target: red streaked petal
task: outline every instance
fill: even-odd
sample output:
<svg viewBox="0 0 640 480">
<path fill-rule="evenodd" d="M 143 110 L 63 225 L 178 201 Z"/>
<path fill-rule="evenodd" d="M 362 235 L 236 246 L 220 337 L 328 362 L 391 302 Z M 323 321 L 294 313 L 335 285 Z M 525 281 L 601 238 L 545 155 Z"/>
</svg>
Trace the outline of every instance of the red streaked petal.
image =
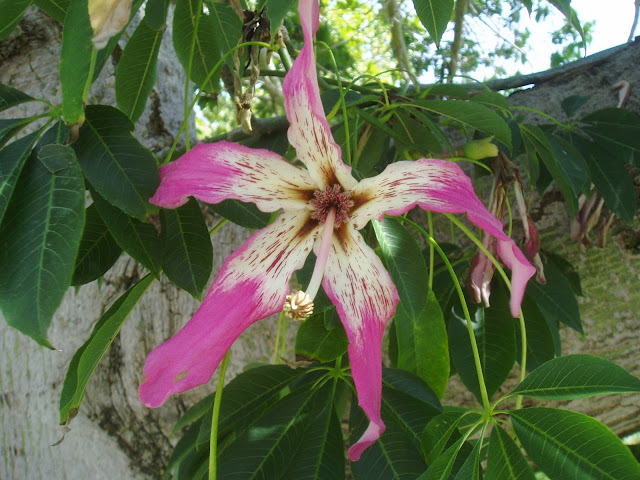
<svg viewBox="0 0 640 480">
<path fill-rule="evenodd" d="M 351 190 L 351 198 L 355 204 L 350 216 L 355 228 L 360 229 L 371 219 L 381 219 L 385 215 L 400 215 L 417 205 L 424 209 L 444 213 L 466 213 L 470 221 L 497 238 L 497 250 L 502 260 L 512 272 L 511 314 L 517 318 L 527 282 L 535 273 L 535 269 L 526 259 L 513 240 L 503 233 L 501 222 L 493 216 L 475 194 L 471 181 L 455 163 L 434 159 L 422 159 L 413 162 L 405 161 L 389 165 L 380 175 L 363 180 Z"/>
<path fill-rule="evenodd" d="M 140 400 L 147 406 L 156 407 L 162 404 L 169 395 L 181 392 L 208 382 L 225 354 L 237 337 L 252 323 L 282 310 L 285 298 L 289 291 L 289 280 L 293 272 L 302 267 L 318 232 L 317 222 L 309 220 L 309 211 L 284 212 L 269 226 L 257 232 L 227 259 L 202 304 L 193 317 L 176 335 L 159 346 L 150 353 L 144 367 L 144 380 L 139 391 Z"/>
<path fill-rule="evenodd" d="M 288 134 L 289 141 L 296 150 L 298 157 L 307 167 L 312 178 L 321 188 L 338 183 L 345 189 L 353 187 L 357 181 L 351 176 L 351 169 L 341 161 L 341 149 L 334 141 L 321 103 L 317 78 L 313 40 L 319 24 L 319 9 L 317 0 L 299 0 L 299 12 L 305 40 L 304 46 L 284 80 L 283 91 L 285 98 L 285 110 L 290 123 Z"/>
<path fill-rule="evenodd" d="M 385 326 L 394 313 L 399 299 L 396 288 L 378 256 L 364 241 L 361 235 L 348 223 L 343 223 L 335 232 L 323 282 L 323 288 L 336 307 L 347 334 L 350 344 L 348 348 L 352 374 L 358 395 L 359 404 L 371 421 L 363 436 L 349 450 L 350 460 L 358 460 L 365 449 L 377 440 L 384 430 L 385 426 L 380 415 L 382 383 L 382 361 L 381 357 L 382 339 Z"/>
<path fill-rule="evenodd" d="M 262 211 L 271 212 L 282 208 L 291 210 L 307 208 L 307 202 L 317 188 L 306 171 L 287 162 L 279 155 L 264 149 L 255 149 L 225 141 L 209 144 L 200 143 L 176 161 L 164 165 L 160 168 L 161 184 L 150 202 L 163 207 L 174 208 L 186 203 L 190 195 L 208 203 L 217 203 L 230 198 L 255 203 Z"/>
</svg>

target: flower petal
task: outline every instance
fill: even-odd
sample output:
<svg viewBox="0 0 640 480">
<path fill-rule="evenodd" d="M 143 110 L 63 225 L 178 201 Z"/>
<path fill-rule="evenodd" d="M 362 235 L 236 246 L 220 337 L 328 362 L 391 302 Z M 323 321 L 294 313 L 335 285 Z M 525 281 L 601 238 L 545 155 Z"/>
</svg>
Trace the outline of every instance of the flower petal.
<svg viewBox="0 0 640 480">
<path fill-rule="evenodd" d="M 349 458 L 355 461 L 359 459 L 363 451 L 374 442 L 386 429 L 380 415 L 382 382 L 381 344 L 385 326 L 394 313 L 399 299 L 396 288 L 378 256 L 364 241 L 361 235 L 348 223 L 343 223 L 335 232 L 323 282 L 323 288 L 336 307 L 347 334 L 350 344 L 348 348 L 352 374 L 358 395 L 359 404 L 370 419 L 370 423 L 364 434 L 349 450 Z"/>
<path fill-rule="evenodd" d="M 288 134 L 289 141 L 296 150 L 298 157 L 307 167 L 312 178 L 321 188 L 338 183 L 345 189 L 353 187 L 357 181 L 351 176 L 351 169 L 341 161 L 341 150 L 333 139 L 329 125 L 326 119 L 320 98 L 313 45 L 313 40 L 319 24 L 319 9 L 317 0 L 299 0 L 299 12 L 305 41 L 304 46 L 284 80 L 283 85 L 286 113 L 290 123 Z"/>
<path fill-rule="evenodd" d="M 210 144 L 200 143 L 176 161 L 164 165 L 160 168 L 161 184 L 150 202 L 163 207 L 174 208 L 186 203 L 190 195 L 208 203 L 217 203 L 229 198 L 255 203 L 261 211 L 270 212 L 281 209 L 307 209 L 307 203 L 317 188 L 309 176 L 308 172 L 287 162 L 279 155 L 264 149 L 255 149 L 229 142 L 223 141 Z"/>
<path fill-rule="evenodd" d="M 449 213 L 466 213 L 470 221 L 497 238 L 497 250 L 503 261 L 512 271 L 512 279 L 511 312 L 514 317 L 518 317 L 526 283 L 535 273 L 535 269 L 526 259 L 513 240 L 503 233 L 501 222 L 494 217 L 476 196 L 470 179 L 465 175 L 457 164 L 435 159 L 422 159 L 414 162 L 403 161 L 390 165 L 378 176 L 362 180 L 358 185 L 351 190 L 351 198 L 355 204 L 350 215 L 355 228 L 360 229 L 371 219 L 381 219 L 386 214 L 395 216 L 403 213 L 417 205 L 426 210 Z"/>
<path fill-rule="evenodd" d="M 236 338 L 252 323 L 282 310 L 289 288 L 288 284 L 292 273 L 302 267 L 318 232 L 317 222 L 309 220 L 309 212 L 305 211 L 283 212 L 273 224 L 257 232 L 250 238 L 226 260 L 204 301 L 191 320 L 173 337 L 159 346 L 150 353 L 144 367 L 145 380 L 140 387 L 139 394 L 140 400 L 149 407 L 156 407 L 162 404 L 169 395 L 184 391 L 209 381 L 219 363 Z"/>
</svg>

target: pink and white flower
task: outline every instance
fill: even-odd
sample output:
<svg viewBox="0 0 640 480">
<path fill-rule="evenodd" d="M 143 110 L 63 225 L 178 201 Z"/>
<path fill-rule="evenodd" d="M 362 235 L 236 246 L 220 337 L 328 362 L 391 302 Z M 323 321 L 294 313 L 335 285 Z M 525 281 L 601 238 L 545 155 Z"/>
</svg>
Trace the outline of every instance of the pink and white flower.
<svg viewBox="0 0 640 480">
<path fill-rule="evenodd" d="M 317 80 L 313 41 L 319 22 L 318 0 L 300 0 L 298 9 L 306 43 L 284 81 L 285 108 L 290 123 L 288 138 L 306 169 L 293 165 L 274 153 L 225 142 L 198 145 L 176 161 L 161 167 L 161 185 L 150 202 L 166 208 L 174 208 L 184 204 L 190 195 L 208 203 L 217 203 L 229 198 L 255 203 L 264 212 L 282 211 L 272 224 L 255 233 L 227 259 L 198 311 L 180 332 L 151 352 L 144 367 L 145 379 L 138 394 L 145 405 L 157 408 L 168 396 L 208 382 L 225 354 L 237 337 L 254 322 L 281 311 L 290 292 L 289 283 L 292 273 L 301 268 L 311 250 L 315 250 L 317 261 L 306 296 L 312 299 L 320 285 L 335 305 L 350 342 L 348 352 L 359 404 L 371 421 L 364 434 L 349 450 L 349 457 L 354 461 L 381 435 L 385 427 L 380 415 L 381 397 L 381 346 L 384 328 L 394 313 L 399 299 L 397 291 L 380 259 L 358 233 L 371 219 L 382 219 L 384 215 L 399 215 L 416 206 L 436 212 L 466 213 L 470 221 L 496 237 L 498 254 L 512 272 L 511 312 L 517 317 L 527 281 L 536 272 L 511 239 L 504 234 L 501 223 L 487 210 L 474 193 L 471 182 L 455 163 L 431 159 L 398 162 L 389 166 L 378 176 L 357 182 L 351 174 L 351 168 L 342 162 L 340 148 L 334 141 L 321 104 Z"/>
</svg>

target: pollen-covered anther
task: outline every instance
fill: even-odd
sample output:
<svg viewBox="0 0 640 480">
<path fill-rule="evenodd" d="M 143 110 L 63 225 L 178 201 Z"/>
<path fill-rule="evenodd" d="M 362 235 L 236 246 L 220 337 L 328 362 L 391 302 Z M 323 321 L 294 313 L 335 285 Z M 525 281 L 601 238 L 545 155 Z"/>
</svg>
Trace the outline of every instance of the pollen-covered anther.
<svg viewBox="0 0 640 480">
<path fill-rule="evenodd" d="M 340 185 L 335 184 L 332 186 L 326 186 L 324 190 L 315 190 L 313 199 L 309 202 L 315 209 L 311 216 L 312 219 L 317 220 L 324 223 L 330 210 L 335 208 L 335 227 L 348 220 L 349 216 L 349 211 L 354 205 L 353 199 L 351 200 L 349 192 L 345 192 Z"/>
<path fill-rule="evenodd" d="M 290 318 L 297 321 L 304 320 L 313 314 L 314 304 L 310 297 L 305 292 L 300 290 L 301 291 L 295 291 L 288 295 L 287 295 L 283 309 L 284 313 Z"/>
</svg>

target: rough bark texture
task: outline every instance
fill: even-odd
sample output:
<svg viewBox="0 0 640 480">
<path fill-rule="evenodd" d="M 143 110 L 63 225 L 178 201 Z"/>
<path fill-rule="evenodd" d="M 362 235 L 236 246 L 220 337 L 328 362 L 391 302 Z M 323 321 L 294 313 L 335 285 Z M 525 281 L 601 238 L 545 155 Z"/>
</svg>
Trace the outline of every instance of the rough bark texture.
<svg viewBox="0 0 640 480">
<path fill-rule="evenodd" d="M 61 351 L 47 351 L 0 321 L 0 449 L 0 479 L 91 479 L 114 478 L 143 479 L 160 478 L 175 439 L 168 436 L 173 423 L 184 409 L 213 388 L 213 384 L 173 398 L 158 410 L 145 409 L 136 399 L 146 353 L 178 330 L 197 308 L 197 302 L 162 279 L 154 283 L 130 317 L 89 383 L 85 400 L 62 445 L 50 447 L 61 435 L 56 409 L 66 370 L 74 351 L 85 341 L 99 315 L 143 274 L 134 262 L 123 256 L 106 276 L 101 286 L 94 283 L 68 292 L 52 323 L 50 339 Z M 559 202 L 544 202 L 540 208 L 545 247 L 567 253 L 581 269 L 585 294 L 581 306 L 588 337 L 582 339 L 568 331 L 565 352 L 587 351 L 604 355 L 640 376 L 637 360 L 640 353 L 636 334 L 640 305 L 638 283 L 638 261 L 621 242 L 610 242 L 605 250 L 581 250 L 566 241 L 569 218 Z M 0 81 L 59 104 L 58 62 L 61 27 L 35 11 L 30 11 L 11 38 L 0 44 Z M 591 103 L 582 108 L 593 109 L 616 104 L 609 86 L 623 78 L 638 86 L 640 45 L 633 45 L 618 58 L 512 96 L 513 103 L 530 105 L 560 117 L 559 103 L 568 94 L 594 94 Z M 173 55 L 168 30 L 162 44 L 157 85 L 136 132 L 150 148 L 161 153 L 172 141 L 181 121 L 184 78 Z M 639 396 L 608 396 L 571 403 L 570 407 L 594 415 L 622 434 L 639 430 Z M 267 321 L 253 325 L 234 347 L 228 378 L 239 372 L 245 363 L 270 360 L 275 332 L 274 322 Z M 229 253 L 245 239 L 248 233 L 228 224 L 214 238 L 215 272 Z M 91 93 L 92 102 L 113 103 L 114 65 L 109 63 Z M 638 95 L 634 93 L 628 106 L 638 113 Z M 626 238 L 638 238 L 626 228 Z M 450 395 L 461 391 L 452 385 Z"/>
</svg>

